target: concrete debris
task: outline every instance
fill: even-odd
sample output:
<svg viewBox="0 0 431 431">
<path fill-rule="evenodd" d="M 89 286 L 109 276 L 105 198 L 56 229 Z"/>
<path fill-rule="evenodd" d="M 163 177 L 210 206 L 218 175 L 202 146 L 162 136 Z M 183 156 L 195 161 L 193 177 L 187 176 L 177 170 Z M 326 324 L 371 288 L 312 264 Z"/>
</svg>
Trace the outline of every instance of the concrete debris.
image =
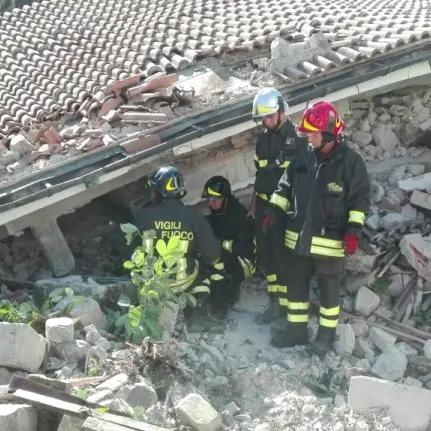
<svg viewBox="0 0 431 431">
<path fill-rule="evenodd" d="M 405 257 L 410 265 L 415 269 L 420 276 L 429 281 L 431 281 L 431 267 L 430 263 L 431 255 L 431 248 L 430 250 L 431 241 L 429 238 L 425 238 L 420 234 L 410 234 L 404 236 L 399 244 L 401 252 Z"/>
<path fill-rule="evenodd" d="M 371 411 L 375 409 L 386 409 L 392 422 L 403 431 L 419 431 L 427 430 L 431 420 L 431 391 L 401 384 L 363 376 L 356 376 L 351 378 L 350 383 L 348 399 L 348 403 L 351 408 L 358 412 L 362 412 Z M 414 413 L 412 413 L 412 406 L 414 406 Z"/>
<path fill-rule="evenodd" d="M 188 395 L 175 406 L 175 410 L 180 424 L 191 427 L 197 431 L 219 431 L 222 427 L 222 417 L 213 407 L 198 394 L 193 393 Z"/>
<path fill-rule="evenodd" d="M 356 297 L 354 307 L 355 305 L 355 312 L 360 315 L 364 317 L 369 317 L 379 306 L 381 301 L 379 296 L 363 285 L 359 290 Z"/>
<path fill-rule="evenodd" d="M 337 353 L 341 355 L 345 355 L 352 354 L 355 344 L 355 333 L 352 328 L 351 324 L 339 324 L 337 328 L 337 340 L 335 343 L 335 349 Z"/>
<path fill-rule="evenodd" d="M 404 352 L 400 351 L 393 345 L 390 344 L 386 346 L 381 355 L 379 355 L 371 371 L 376 375 L 381 378 L 392 382 L 397 381 L 403 377 L 407 367 L 408 363 L 408 359 Z"/>
<path fill-rule="evenodd" d="M 26 324 L 22 323 L 6 323 L 2 322 L 0 325 L 0 338 L 4 346 L 8 347 L 0 349 L 0 366 L 34 373 L 38 371 L 46 354 L 47 344 L 46 340 L 32 328 Z"/>
<path fill-rule="evenodd" d="M 46 338 L 50 341 L 57 343 L 72 343 L 74 340 L 74 324 L 71 318 L 62 317 L 60 318 L 51 318 L 46 321 L 45 330 Z"/>
<path fill-rule="evenodd" d="M 147 381 L 144 380 L 131 386 L 125 398 L 128 404 L 133 408 L 138 407 L 138 406 L 147 409 L 157 403 L 158 397 L 155 389 L 153 385 Z"/>
<path fill-rule="evenodd" d="M 379 328 L 374 327 L 370 329 L 369 335 L 372 342 L 382 351 L 384 351 L 386 347 L 390 345 L 394 345 L 397 339 L 397 337 Z"/>
<path fill-rule="evenodd" d="M 32 407 L 27 405 L 13 404 L 0 404 L 0 429 L 10 431 L 37 431 L 37 416 L 36 412 Z"/>
<path fill-rule="evenodd" d="M 400 181 L 399 182 L 399 187 L 403 190 L 409 192 L 411 192 L 415 190 L 425 190 L 431 187 L 431 173 L 428 173 L 421 175 Z"/>
<path fill-rule="evenodd" d="M 411 280 L 412 278 L 410 274 L 402 273 L 398 274 L 396 274 L 391 277 L 391 282 L 389 286 L 388 287 L 388 291 L 392 297 L 399 297 L 403 292 Z"/>
</svg>

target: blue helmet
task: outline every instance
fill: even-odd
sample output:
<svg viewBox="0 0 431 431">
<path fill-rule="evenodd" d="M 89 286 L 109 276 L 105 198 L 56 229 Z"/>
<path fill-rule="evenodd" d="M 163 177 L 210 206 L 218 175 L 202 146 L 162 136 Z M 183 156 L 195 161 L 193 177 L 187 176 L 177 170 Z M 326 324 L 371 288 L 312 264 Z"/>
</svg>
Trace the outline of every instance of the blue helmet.
<svg viewBox="0 0 431 431">
<path fill-rule="evenodd" d="M 161 194 L 165 198 L 183 198 L 187 193 L 184 186 L 184 182 L 183 177 L 181 173 L 177 168 L 171 166 L 167 166 L 158 169 L 150 178 L 149 181 L 150 186 Z"/>
</svg>

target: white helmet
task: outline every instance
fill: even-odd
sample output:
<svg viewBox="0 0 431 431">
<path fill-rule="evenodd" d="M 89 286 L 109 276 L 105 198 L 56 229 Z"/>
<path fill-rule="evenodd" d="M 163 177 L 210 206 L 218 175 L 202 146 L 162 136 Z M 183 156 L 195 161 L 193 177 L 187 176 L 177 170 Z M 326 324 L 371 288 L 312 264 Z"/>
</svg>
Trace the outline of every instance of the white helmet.
<svg viewBox="0 0 431 431">
<path fill-rule="evenodd" d="M 287 112 L 289 107 L 287 103 L 283 99 L 281 93 L 277 89 L 273 88 L 263 88 L 258 92 L 253 101 L 252 118 L 257 119 L 273 114 L 279 111 L 282 112 Z"/>
</svg>

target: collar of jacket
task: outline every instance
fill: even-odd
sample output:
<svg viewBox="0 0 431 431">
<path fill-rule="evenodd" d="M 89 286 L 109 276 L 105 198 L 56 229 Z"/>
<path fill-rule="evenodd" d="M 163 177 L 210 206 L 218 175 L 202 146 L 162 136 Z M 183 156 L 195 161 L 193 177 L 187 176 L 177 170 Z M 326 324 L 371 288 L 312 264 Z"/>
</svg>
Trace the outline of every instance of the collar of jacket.
<svg viewBox="0 0 431 431">
<path fill-rule="evenodd" d="M 346 147 L 347 144 L 346 144 L 344 140 L 341 140 L 340 142 L 336 144 L 328 156 L 321 161 L 319 161 L 320 164 L 331 163 L 337 160 L 341 157 L 342 157 L 342 152 L 341 150 Z M 317 157 L 316 158 L 318 161 Z"/>
<path fill-rule="evenodd" d="M 295 128 L 289 117 L 288 116 L 284 124 L 278 129 L 275 132 L 271 132 L 266 129 L 265 128 L 265 133 L 270 134 L 276 135 L 279 134 L 286 138 L 291 137 L 292 133 L 292 127 L 296 134 Z"/>
</svg>

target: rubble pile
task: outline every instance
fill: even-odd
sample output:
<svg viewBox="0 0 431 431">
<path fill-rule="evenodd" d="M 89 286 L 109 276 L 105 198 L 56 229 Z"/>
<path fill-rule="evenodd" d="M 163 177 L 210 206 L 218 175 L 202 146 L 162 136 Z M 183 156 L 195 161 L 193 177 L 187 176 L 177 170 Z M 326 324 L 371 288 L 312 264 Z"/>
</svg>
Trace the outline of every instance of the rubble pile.
<svg viewBox="0 0 431 431">
<path fill-rule="evenodd" d="M 134 133 L 159 125 L 163 125 L 177 116 L 184 114 L 184 110 L 193 104 L 193 92 L 186 92 L 174 86 L 177 78 L 175 74 L 168 75 L 164 72 L 160 72 L 143 81 L 139 74 L 112 83 L 98 91 L 92 98 L 85 101 L 76 113 L 68 114 L 61 112 L 51 115 L 42 124 L 36 124 L 30 128 L 24 128 L 0 142 L 0 174 L 3 174 L 5 183 L 18 176 L 30 173 L 34 170 L 40 170 L 74 156 L 107 146 Z M 161 142 L 158 135 L 154 134 L 146 139 L 126 141 L 122 145 L 127 153 L 141 150 Z"/>
<path fill-rule="evenodd" d="M 350 103 L 350 111 L 345 117 L 346 131 L 351 146 L 361 153 L 366 161 L 371 161 L 387 159 L 393 157 L 418 157 L 424 152 L 424 148 L 416 145 L 431 128 L 430 112 L 431 106 L 431 91 L 427 88 L 408 88 L 408 89 L 377 96 L 371 99 L 359 100 Z"/>
</svg>

